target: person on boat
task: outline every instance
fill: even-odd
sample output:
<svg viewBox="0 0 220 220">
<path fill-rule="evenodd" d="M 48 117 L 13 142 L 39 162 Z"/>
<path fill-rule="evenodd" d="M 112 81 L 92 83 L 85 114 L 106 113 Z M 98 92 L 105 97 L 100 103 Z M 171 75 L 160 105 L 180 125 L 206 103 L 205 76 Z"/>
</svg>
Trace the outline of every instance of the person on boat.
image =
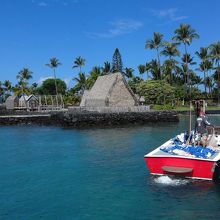
<svg viewBox="0 0 220 220">
<path fill-rule="evenodd" d="M 201 145 L 201 143 L 204 147 L 205 146 L 207 145 L 208 137 L 208 133 L 207 126 L 214 127 L 209 121 L 205 114 L 205 112 L 201 111 L 200 110 L 199 116 L 196 121 L 195 127 L 196 139 L 197 145 Z"/>
</svg>

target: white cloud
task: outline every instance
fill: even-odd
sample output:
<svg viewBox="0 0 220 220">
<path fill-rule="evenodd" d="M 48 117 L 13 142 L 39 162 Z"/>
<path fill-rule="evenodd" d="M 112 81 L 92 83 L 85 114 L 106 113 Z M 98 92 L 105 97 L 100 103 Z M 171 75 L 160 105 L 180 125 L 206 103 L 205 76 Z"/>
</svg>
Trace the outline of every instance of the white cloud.
<svg viewBox="0 0 220 220">
<path fill-rule="evenodd" d="M 70 4 L 74 4 L 79 3 L 79 0 L 32 0 L 32 3 L 40 7 L 45 7 L 50 6 L 54 4 L 60 4 L 58 5 L 68 6 Z"/>
<path fill-rule="evenodd" d="M 65 78 L 63 79 L 67 86 L 67 89 L 69 87 L 70 83 L 72 80 L 72 78 L 70 76 L 69 78 Z"/>
<path fill-rule="evenodd" d="M 124 19 L 126 20 L 119 20 L 115 22 L 110 22 L 110 26 L 111 24 L 112 28 L 110 28 L 104 32 L 98 32 L 100 33 L 94 32 L 96 33 L 88 33 L 87 32 L 88 36 L 95 38 L 111 38 L 131 33 L 139 29 L 143 26 L 142 22 L 133 20 L 128 20 Z"/>
<path fill-rule="evenodd" d="M 179 21 L 185 19 L 189 18 L 188 17 L 184 15 L 180 15 L 176 14 L 178 13 L 178 8 L 169 8 L 169 9 L 153 10 L 155 9 L 150 10 L 153 15 L 154 16 L 160 18 L 165 18 L 171 21 Z"/>
<path fill-rule="evenodd" d="M 46 2 L 42 1 L 38 3 L 38 6 L 43 7 L 49 6 L 48 5 Z"/>
</svg>

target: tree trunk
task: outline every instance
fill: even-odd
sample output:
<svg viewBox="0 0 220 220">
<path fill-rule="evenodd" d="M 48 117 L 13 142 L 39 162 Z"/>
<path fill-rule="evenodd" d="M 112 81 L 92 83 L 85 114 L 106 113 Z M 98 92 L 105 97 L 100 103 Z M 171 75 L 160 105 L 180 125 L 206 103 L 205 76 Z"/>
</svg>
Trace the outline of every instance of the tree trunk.
<svg viewBox="0 0 220 220">
<path fill-rule="evenodd" d="M 157 51 L 157 56 L 159 69 L 160 79 L 162 79 L 161 67 L 160 63 L 160 59 L 159 52 L 158 48 L 156 49 Z"/>
<path fill-rule="evenodd" d="M 55 68 L 54 69 L 54 79 L 55 83 L 56 97 L 56 103 L 58 107 L 58 96 L 57 98 L 58 94 L 57 83 L 56 79 Z"/>
<path fill-rule="evenodd" d="M 218 106 L 220 103 L 220 95 L 219 97 L 220 91 L 220 77 L 219 64 L 219 60 L 217 64 L 218 68 Z"/>
<path fill-rule="evenodd" d="M 185 61 L 186 65 L 186 70 L 187 82 L 187 86 L 189 90 L 189 98 L 191 101 L 191 86 L 190 77 L 188 69 L 188 65 L 187 54 L 188 56 L 186 44 L 184 44 L 186 57 L 186 63 Z"/>
<path fill-rule="evenodd" d="M 205 94 L 207 94 L 207 90 L 206 81 L 205 82 L 206 78 L 206 71 L 204 71 L 204 84 L 205 90 Z"/>
<path fill-rule="evenodd" d="M 27 102 L 25 98 L 23 86 L 22 89 L 22 97 L 23 97 L 26 109 L 27 110 L 28 110 L 27 103 Z"/>
</svg>

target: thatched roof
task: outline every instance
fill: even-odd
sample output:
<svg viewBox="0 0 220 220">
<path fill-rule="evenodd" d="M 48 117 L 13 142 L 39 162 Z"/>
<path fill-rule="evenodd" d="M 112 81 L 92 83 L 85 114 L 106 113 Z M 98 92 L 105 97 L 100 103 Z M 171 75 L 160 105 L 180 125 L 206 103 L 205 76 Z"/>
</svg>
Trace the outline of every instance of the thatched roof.
<svg viewBox="0 0 220 220">
<path fill-rule="evenodd" d="M 130 87 L 128 85 L 126 81 L 121 73 L 117 72 L 117 73 L 100 76 L 98 77 L 95 83 L 90 91 L 86 91 L 84 95 L 83 96 L 81 106 L 87 105 L 94 106 L 106 106 L 106 103 L 111 95 L 112 91 L 113 90 L 115 85 L 118 81 L 122 81 L 130 94 L 132 99 L 136 102 L 134 103 L 138 103 L 138 101 Z"/>
<path fill-rule="evenodd" d="M 9 96 L 6 100 L 6 102 L 9 101 L 19 100 L 18 96 L 13 95 Z"/>
</svg>

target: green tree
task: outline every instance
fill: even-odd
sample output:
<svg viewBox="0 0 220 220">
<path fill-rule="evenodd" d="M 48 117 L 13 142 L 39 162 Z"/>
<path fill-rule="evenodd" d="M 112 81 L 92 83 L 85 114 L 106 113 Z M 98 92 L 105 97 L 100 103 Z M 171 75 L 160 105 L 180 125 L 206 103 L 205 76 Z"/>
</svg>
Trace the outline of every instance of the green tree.
<svg viewBox="0 0 220 220">
<path fill-rule="evenodd" d="M 79 68 L 81 74 L 82 70 L 82 67 L 86 66 L 85 65 L 86 60 L 80 56 L 76 58 L 74 62 L 74 64 L 72 68 Z"/>
<path fill-rule="evenodd" d="M 138 69 L 139 73 L 143 79 L 143 76 L 146 71 L 146 65 L 144 65 L 140 64 L 139 66 L 138 64 Z"/>
<path fill-rule="evenodd" d="M 153 59 L 148 65 L 149 73 L 150 71 L 153 80 L 160 80 L 162 78 L 161 73 L 158 62 L 156 61 L 158 60 Z"/>
<path fill-rule="evenodd" d="M 175 79 L 176 82 L 176 75 L 177 77 L 179 67 L 177 66 L 178 62 L 177 61 L 173 59 L 168 59 L 170 60 L 165 60 L 163 65 L 162 68 L 164 77 L 167 81 L 169 83 L 172 85 Z"/>
<path fill-rule="evenodd" d="M 210 47 L 211 53 L 210 51 L 211 57 L 217 66 L 216 65 L 215 77 L 214 77 L 216 82 L 217 82 L 218 91 L 217 94 L 218 100 L 218 104 L 220 104 L 220 41 L 219 41 L 215 43 L 210 45 Z M 216 75 L 217 73 L 217 77 L 216 79 Z"/>
<path fill-rule="evenodd" d="M 207 66 L 209 62 L 208 57 L 209 59 L 208 48 L 204 47 L 201 47 L 200 50 L 195 53 L 201 61 L 199 65 L 199 69 L 198 67 L 197 70 L 203 72 L 203 76 L 204 80 L 204 82 L 207 76 Z M 204 84 L 205 94 L 207 94 L 207 90 L 206 83 L 202 83 Z"/>
<path fill-rule="evenodd" d="M 147 104 L 171 104 L 175 97 L 175 88 L 163 80 L 147 80 L 149 81 L 144 81 L 140 83 L 137 90 L 140 95 L 145 97 L 145 100 Z"/>
<path fill-rule="evenodd" d="M 125 70 L 126 71 L 122 73 L 126 76 L 125 77 L 129 78 L 133 78 L 134 76 L 133 72 L 134 74 L 134 69 L 130 68 L 127 68 L 126 66 Z"/>
<path fill-rule="evenodd" d="M 5 80 L 3 84 L 4 88 L 3 88 L 5 92 L 5 93 L 8 97 L 11 93 L 13 88 L 12 85 L 12 84 L 9 80 Z"/>
<path fill-rule="evenodd" d="M 72 79 L 78 83 L 74 86 L 74 90 L 81 93 L 79 94 L 82 95 L 87 88 L 87 81 L 86 77 L 84 73 L 81 72 L 77 75 L 79 76 Z"/>
<path fill-rule="evenodd" d="M 58 88 L 56 76 L 56 71 L 55 71 L 58 66 L 61 65 L 61 64 L 57 58 L 51 58 L 50 61 L 50 63 L 45 65 L 49 67 L 52 69 L 53 69 L 54 79 L 55 89 L 56 93 L 56 97 L 57 107 L 58 105 L 58 97 L 57 99 L 58 93 Z"/>
<path fill-rule="evenodd" d="M 4 94 L 4 90 L 2 86 L 2 82 L 0 80 L 0 96 L 2 97 Z"/>
<path fill-rule="evenodd" d="M 104 61 L 104 65 L 101 69 L 102 71 L 102 75 L 106 75 L 110 73 L 111 71 L 111 65 L 107 60 L 105 63 Z"/>
<path fill-rule="evenodd" d="M 207 89 L 208 87 L 209 92 L 209 96 L 211 96 L 211 92 L 213 85 L 213 81 L 212 77 L 208 76 L 204 79 L 204 84 L 206 84 Z"/>
<path fill-rule="evenodd" d="M 183 43 L 185 51 L 185 58 L 187 59 L 183 60 L 185 61 L 186 72 L 185 74 L 187 77 L 187 84 L 189 85 L 189 76 L 188 69 L 189 71 L 188 65 L 189 61 L 188 61 L 187 57 L 188 59 L 187 45 L 188 47 L 191 43 L 193 39 L 198 39 L 199 37 L 199 36 L 194 29 L 192 29 L 190 25 L 186 24 L 181 24 L 179 28 L 175 30 L 175 36 L 172 38 L 178 43 Z"/>
<path fill-rule="evenodd" d="M 86 81 L 86 87 L 89 89 L 93 88 L 92 87 L 95 83 L 98 77 L 102 75 L 102 73 L 101 68 L 96 66 L 97 67 L 93 67 L 92 71 L 91 71 L 89 76 L 88 77 Z M 75 80 L 78 82 L 79 82 L 79 80 Z"/>
<path fill-rule="evenodd" d="M 30 90 L 31 88 L 31 93 L 36 94 L 37 94 L 37 90 L 38 84 L 36 83 L 34 83 L 32 84 Z"/>
<path fill-rule="evenodd" d="M 162 67 L 163 72 L 168 80 L 167 81 L 171 84 L 173 83 L 173 79 L 175 79 L 177 74 L 178 69 L 177 71 L 178 65 L 177 67 L 178 62 L 174 59 L 175 57 L 180 56 L 180 53 L 177 47 L 180 44 L 176 43 L 164 42 L 163 47 L 164 45 L 164 49 L 161 52 L 161 54 L 169 58 L 167 61 L 166 59 Z"/>
<path fill-rule="evenodd" d="M 169 58 L 171 61 L 174 57 L 179 56 L 180 56 L 180 52 L 177 47 L 180 44 L 176 43 L 164 42 L 163 44 L 164 48 L 161 52 L 161 54 L 167 57 L 169 57 Z"/>
<path fill-rule="evenodd" d="M 27 107 L 27 103 L 25 98 L 25 94 L 27 95 L 29 93 L 28 82 L 32 77 L 32 73 L 33 74 L 28 68 L 23 68 L 17 75 L 16 77 L 19 81 L 16 88 L 15 87 L 15 91 L 16 95 L 22 95 L 25 103 L 26 109 Z"/>
<path fill-rule="evenodd" d="M 113 53 L 112 64 L 112 71 L 113 73 L 118 72 L 124 73 L 123 72 L 123 65 L 122 58 L 120 52 L 118 48 L 116 48 L 114 54 Z"/>
<path fill-rule="evenodd" d="M 135 94 L 139 93 L 138 92 L 137 89 L 138 91 L 138 87 L 141 81 L 142 83 L 143 79 L 137 76 L 132 78 L 131 77 L 128 81 L 128 84 Z"/>
<path fill-rule="evenodd" d="M 56 86 L 58 87 L 55 87 L 55 79 L 50 78 L 45 80 L 44 80 L 42 84 L 39 88 L 36 89 L 39 94 L 50 95 L 55 95 L 60 94 L 65 95 L 66 90 L 67 88 L 66 83 L 62 80 L 58 78 L 56 78 Z"/>
<path fill-rule="evenodd" d="M 159 74 L 162 79 L 161 66 L 160 57 L 160 53 L 159 49 L 163 46 L 163 35 L 159 33 L 154 32 L 154 35 L 152 40 L 147 40 L 145 46 L 146 49 L 151 49 L 149 50 L 155 49 L 157 54 L 157 63 L 159 71 Z"/>
</svg>

